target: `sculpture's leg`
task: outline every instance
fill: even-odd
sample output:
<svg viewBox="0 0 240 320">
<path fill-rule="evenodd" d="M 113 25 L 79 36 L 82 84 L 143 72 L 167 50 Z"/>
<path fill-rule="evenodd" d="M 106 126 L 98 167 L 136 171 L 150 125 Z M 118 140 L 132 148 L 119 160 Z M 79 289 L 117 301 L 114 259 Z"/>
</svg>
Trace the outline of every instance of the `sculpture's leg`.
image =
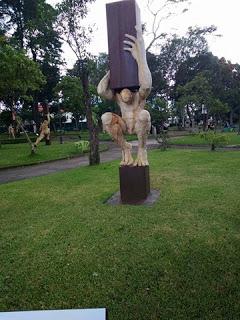
<svg viewBox="0 0 240 320">
<path fill-rule="evenodd" d="M 149 165 L 147 156 L 147 152 L 146 147 L 147 137 L 150 131 L 151 125 L 151 120 L 149 112 L 146 110 L 141 110 L 138 115 L 137 118 L 135 127 L 135 131 L 138 137 L 138 150 L 137 157 L 134 163 L 135 166 L 145 166 Z"/>
<path fill-rule="evenodd" d="M 45 136 L 44 133 L 41 132 L 39 137 L 37 139 L 35 143 L 34 142 L 34 147 L 36 147 L 41 141 Z"/>
<path fill-rule="evenodd" d="M 45 133 L 46 145 L 50 145 L 51 144 L 50 139 L 50 129 L 47 129 Z"/>
<path fill-rule="evenodd" d="M 125 134 L 127 128 L 125 123 L 121 117 L 115 114 L 108 112 L 104 114 L 101 117 L 103 125 L 103 130 L 108 132 L 112 137 L 117 144 L 121 147 L 122 151 L 122 160 L 120 164 L 123 165 L 131 165 L 133 164 L 133 160 L 131 152 L 132 146 L 131 144 L 127 142 L 124 138 L 124 132 Z"/>
</svg>

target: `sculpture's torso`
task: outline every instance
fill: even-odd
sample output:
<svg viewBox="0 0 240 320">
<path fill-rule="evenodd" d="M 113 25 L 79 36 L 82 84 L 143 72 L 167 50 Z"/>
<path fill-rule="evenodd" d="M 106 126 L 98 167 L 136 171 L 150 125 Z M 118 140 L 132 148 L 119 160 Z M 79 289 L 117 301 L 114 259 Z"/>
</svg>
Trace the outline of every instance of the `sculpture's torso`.
<svg viewBox="0 0 240 320">
<path fill-rule="evenodd" d="M 137 92 L 133 94 L 133 100 L 131 104 L 125 103 L 122 101 L 120 94 L 116 94 L 116 101 L 118 104 L 120 108 L 122 116 L 122 118 L 126 124 L 128 133 L 131 134 L 137 133 L 135 131 L 135 124 L 139 114 L 142 109 L 143 111 L 145 104 L 146 100 L 145 99 L 141 99 L 139 92 Z"/>
</svg>

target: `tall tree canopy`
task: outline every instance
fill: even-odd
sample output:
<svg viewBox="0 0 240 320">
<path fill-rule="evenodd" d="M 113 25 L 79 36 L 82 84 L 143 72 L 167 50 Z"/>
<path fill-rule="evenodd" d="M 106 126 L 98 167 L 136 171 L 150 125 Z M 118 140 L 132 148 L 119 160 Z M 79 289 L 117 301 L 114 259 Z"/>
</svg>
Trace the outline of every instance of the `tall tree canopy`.
<svg viewBox="0 0 240 320">
<path fill-rule="evenodd" d="M 51 100 L 53 96 L 53 89 L 59 80 L 59 66 L 61 62 L 61 44 L 58 33 L 55 27 L 57 12 L 53 7 L 44 0 L 0 0 L 0 26 L 2 25 L 3 32 L 10 37 L 11 44 L 16 48 L 24 49 L 31 58 L 40 64 L 40 67 L 47 80 L 46 84 L 43 89 L 42 94 L 36 96 L 35 98 L 38 100 L 46 99 Z"/>
<path fill-rule="evenodd" d="M 19 99 L 31 100 L 33 93 L 41 88 L 41 86 L 45 84 L 45 79 L 37 63 L 28 58 L 22 51 L 14 49 L 9 45 L 5 43 L 1 43 L 0 46 L 0 99 L 11 109 Z"/>
</svg>

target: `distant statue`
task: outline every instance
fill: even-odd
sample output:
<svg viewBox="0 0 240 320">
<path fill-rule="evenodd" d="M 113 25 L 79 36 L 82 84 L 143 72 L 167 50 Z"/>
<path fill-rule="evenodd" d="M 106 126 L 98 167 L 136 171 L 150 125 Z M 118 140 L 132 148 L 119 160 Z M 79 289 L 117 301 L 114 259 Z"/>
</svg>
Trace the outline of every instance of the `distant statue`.
<svg viewBox="0 0 240 320">
<path fill-rule="evenodd" d="M 8 128 L 9 139 L 10 138 L 16 139 L 15 138 L 15 132 L 13 124 L 10 124 Z"/>
<path fill-rule="evenodd" d="M 38 138 L 36 140 L 34 144 L 34 147 L 38 147 L 37 146 L 41 141 L 44 137 L 46 141 L 46 145 L 50 145 L 50 114 L 47 107 L 46 109 L 45 107 L 45 112 L 46 112 L 47 109 L 47 113 L 45 113 L 44 113 L 41 125 L 40 126 L 40 134 Z M 43 108 L 41 104 L 39 104 L 38 109 L 39 112 L 43 112 L 44 109 Z"/>
<path fill-rule="evenodd" d="M 151 126 L 151 119 L 148 111 L 144 110 L 146 99 L 150 93 L 152 84 L 152 78 L 147 63 L 145 47 L 141 28 L 136 26 L 137 38 L 131 35 L 125 34 L 126 40 L 123 41 L 125 45 L 124 50 L 129 51 L 137 62 L 138 68 L 138 75 L 140 87 L 137 91 L 132 91 L 128 88 L 124 88 L 119 92 L 110 88 L 110 71 L 106 74 L 100 82 L 97 89 L 99 95 L 103 98 L 110 100 L 115 100 L 119 106 L 121 110 L 122 117 L 110 112 L 106 112 L 102 116 L 103 129 L 109 133 L 122 150 L 122 160 L 120 164 L 123 166 L 147 166 L 149 165 L 147 156 L 146 143 Z M 132 134 L 137 134 L 138 140 L 138 151 L 136 160 L 133 159 L 131 151 L 132 145 L 125 140 L 124 135 L 125 133 Z"/>
</svg>

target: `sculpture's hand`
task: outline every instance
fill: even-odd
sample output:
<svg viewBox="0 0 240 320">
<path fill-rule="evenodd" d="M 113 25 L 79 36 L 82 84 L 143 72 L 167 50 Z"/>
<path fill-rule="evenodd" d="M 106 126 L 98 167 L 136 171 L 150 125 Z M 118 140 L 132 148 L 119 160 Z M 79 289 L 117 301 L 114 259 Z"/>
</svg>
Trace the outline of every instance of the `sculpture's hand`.
<svg viewBox="0 0 240 320">
<path fill-rule="evenodd" d="M 129 47 L 124 47 L 124 50 L 127 51 L 131 52 L 132 55 L 134 59 L 138 62 L 140 62 L 140 59 L 144 56 L 145 52 L 145 50 L 144 41 L 142 36 L 142 32 L 139 26 L 135 26 L 135 28 L 137 32 L 137 38 L 131 35 L 127 34 L 125 34 L 125 37 L 129 39 L 128 40 L 124 40 L 123 43 L 129 45 Z M 129 41 L 130 40 L 132 41 Z"/>
<path fill-rule="evenodd" d="M 111 100 L 113 99 L 114 95 L 112 91 L 109 86 L 110 78 L 110 71 L 108 71 L 99 83 L 97 87 L 97 91 L 100 96 L 106 99 Z"/>
</svg>

